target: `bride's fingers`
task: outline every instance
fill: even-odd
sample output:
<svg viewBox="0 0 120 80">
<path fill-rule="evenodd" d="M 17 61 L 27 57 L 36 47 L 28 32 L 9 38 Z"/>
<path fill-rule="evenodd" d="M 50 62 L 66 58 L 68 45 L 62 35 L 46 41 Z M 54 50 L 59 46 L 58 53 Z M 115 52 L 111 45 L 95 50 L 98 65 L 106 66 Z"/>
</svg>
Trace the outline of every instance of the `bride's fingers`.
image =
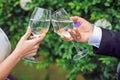
<svg viewBox="0 0 120 80">
<path fill-rule="evenodd" d="M 30 36 L 31 39 L 37 38 L 34 36 Z"/>
<path fill-rule="evenodd" d="M 25 56 L 35 56 L 36 55 L 38 50 L 36 49 L 32 50 L 31 51 L 26 53 Z"/>
</svg>

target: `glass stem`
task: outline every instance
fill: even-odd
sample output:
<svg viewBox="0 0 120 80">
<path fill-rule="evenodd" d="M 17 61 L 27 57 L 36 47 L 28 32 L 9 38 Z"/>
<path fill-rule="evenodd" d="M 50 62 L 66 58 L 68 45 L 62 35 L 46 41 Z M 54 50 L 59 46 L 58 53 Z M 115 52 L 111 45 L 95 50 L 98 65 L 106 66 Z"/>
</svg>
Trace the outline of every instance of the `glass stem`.
<svg viewBox="0 0 120 80">
<path fill-rule="evenodd" d="M 73 44 L 77 52 L 77 53 L 81 55 L 83 53 L 77 46 L 73 40 L 72 42 Z"/>
</svg>

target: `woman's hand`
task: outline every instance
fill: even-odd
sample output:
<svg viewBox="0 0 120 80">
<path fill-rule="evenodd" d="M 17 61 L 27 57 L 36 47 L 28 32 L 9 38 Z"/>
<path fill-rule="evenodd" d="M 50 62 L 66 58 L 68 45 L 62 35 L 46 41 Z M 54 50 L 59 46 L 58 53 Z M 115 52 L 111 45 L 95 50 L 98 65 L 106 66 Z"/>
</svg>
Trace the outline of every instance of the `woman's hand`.
<svg viewBox="0 0 120 80">
<path fill-rule="evenodd" d="M 31 34 L 31 28 L 29 27 L 26 32 L 25 35 L 22 36 L 17 45 L 15 49 L 4 61 L 0 63 L 0 80 L 5 80 L 5 79 L 10 72 L 15 66 L 22 58 L 22 57 L 27 56 L 34 56 L 36 53 L 39 47 L 40 42 L 42 41 L 45 36 L 45 35 L 42 37 L 35 38 L 33 36 L 32 39 L 28 39 Z"/>
<path fill-rule="evenodd" d="M 21 38 L 18 43 L 14 51 L 19 53 L 19 54 L 21 58 L 25 56 L 34 56 L 36 53 L 39 47 L 40 42 L 42 41 L 45 36 L 45 35 L 41 37 L 36 38 L 32 37 L 32 39 L 29 39 L 28 41 L 28 39 L 31 34 L 31 29 L 29 26 L 26 32 Z"/>
</svg>

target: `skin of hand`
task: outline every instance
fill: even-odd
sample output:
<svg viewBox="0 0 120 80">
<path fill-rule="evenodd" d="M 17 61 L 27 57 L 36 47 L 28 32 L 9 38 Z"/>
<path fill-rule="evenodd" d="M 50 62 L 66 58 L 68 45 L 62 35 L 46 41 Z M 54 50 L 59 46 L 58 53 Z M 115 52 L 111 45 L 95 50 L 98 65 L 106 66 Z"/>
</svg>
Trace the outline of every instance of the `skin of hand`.
<svg viewBox="0 0 120 80">
<path fill-rule="evenodd" d="M 25 34 L 22 36 L 13 52 L 1 63 L 0 64 L 0 80 L 5 80 L 8 75 L 11 71 L 22 58 L 22 57 L 30 55 L 28 56 L 34 56 L 36 53 L 39 47 L 40 42 L 42 41 L 45 36 L 36 38 L 32 37 L 32 39 L 28 39 L 31 33 L 31 28 L 28 28 Z"/>
<path fill-rule="evenodd" d="M 22 57 L 30 55 L 28 56 L 34 56 L 36 53 L 39 47 L 40 42 L 42 41 L 45 36 L 45 35 L 37 38 L 33 37 L 32 36 L 30 40 L 28 40 L 28 39 L 31 34 L 31 29 L 29 26 L 28 29 L 26 33 L 24 33 L 26 34 L 22 36 L 17 45 L 15 49 L 15 51 L 17 51 L 23 54 L 20 54 L 21 56 Z"/>
<path fill-rule="evenodd" d="M 87 43 L 93 32 L 94 28 L 92 24 L 83 18 L 76 16 L 74 16 L 70 18 L 73 22 L 77 22 L 81 24 L 80 25 L 79 27 L 74 27 L 74 29 L 72 30 L 70 29 L 68 30 L 72 38 L 68 38 L 63 35 L 61 35 L 61 38 L 65 41 L 69 41 L 73 40 L 77 42 L 83 43 Z"/>
</svg>

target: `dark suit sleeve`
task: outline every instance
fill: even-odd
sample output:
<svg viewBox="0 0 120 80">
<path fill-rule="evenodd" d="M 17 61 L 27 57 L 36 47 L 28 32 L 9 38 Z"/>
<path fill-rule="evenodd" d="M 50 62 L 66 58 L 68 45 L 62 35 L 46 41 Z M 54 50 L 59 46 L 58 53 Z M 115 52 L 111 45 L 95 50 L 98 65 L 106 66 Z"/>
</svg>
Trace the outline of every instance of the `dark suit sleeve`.
<svg viewBox="0 0 120 80">
<path fill-rule="evenodd" d="M 99 48 L 93 47 L 93 50 L 95 54 L 97 54 L 102 55 L 115 57 L 120 58 L 120 33 L 118 32 L 113 32 L 102 28 L 102 37 Z"/>
</svg>

